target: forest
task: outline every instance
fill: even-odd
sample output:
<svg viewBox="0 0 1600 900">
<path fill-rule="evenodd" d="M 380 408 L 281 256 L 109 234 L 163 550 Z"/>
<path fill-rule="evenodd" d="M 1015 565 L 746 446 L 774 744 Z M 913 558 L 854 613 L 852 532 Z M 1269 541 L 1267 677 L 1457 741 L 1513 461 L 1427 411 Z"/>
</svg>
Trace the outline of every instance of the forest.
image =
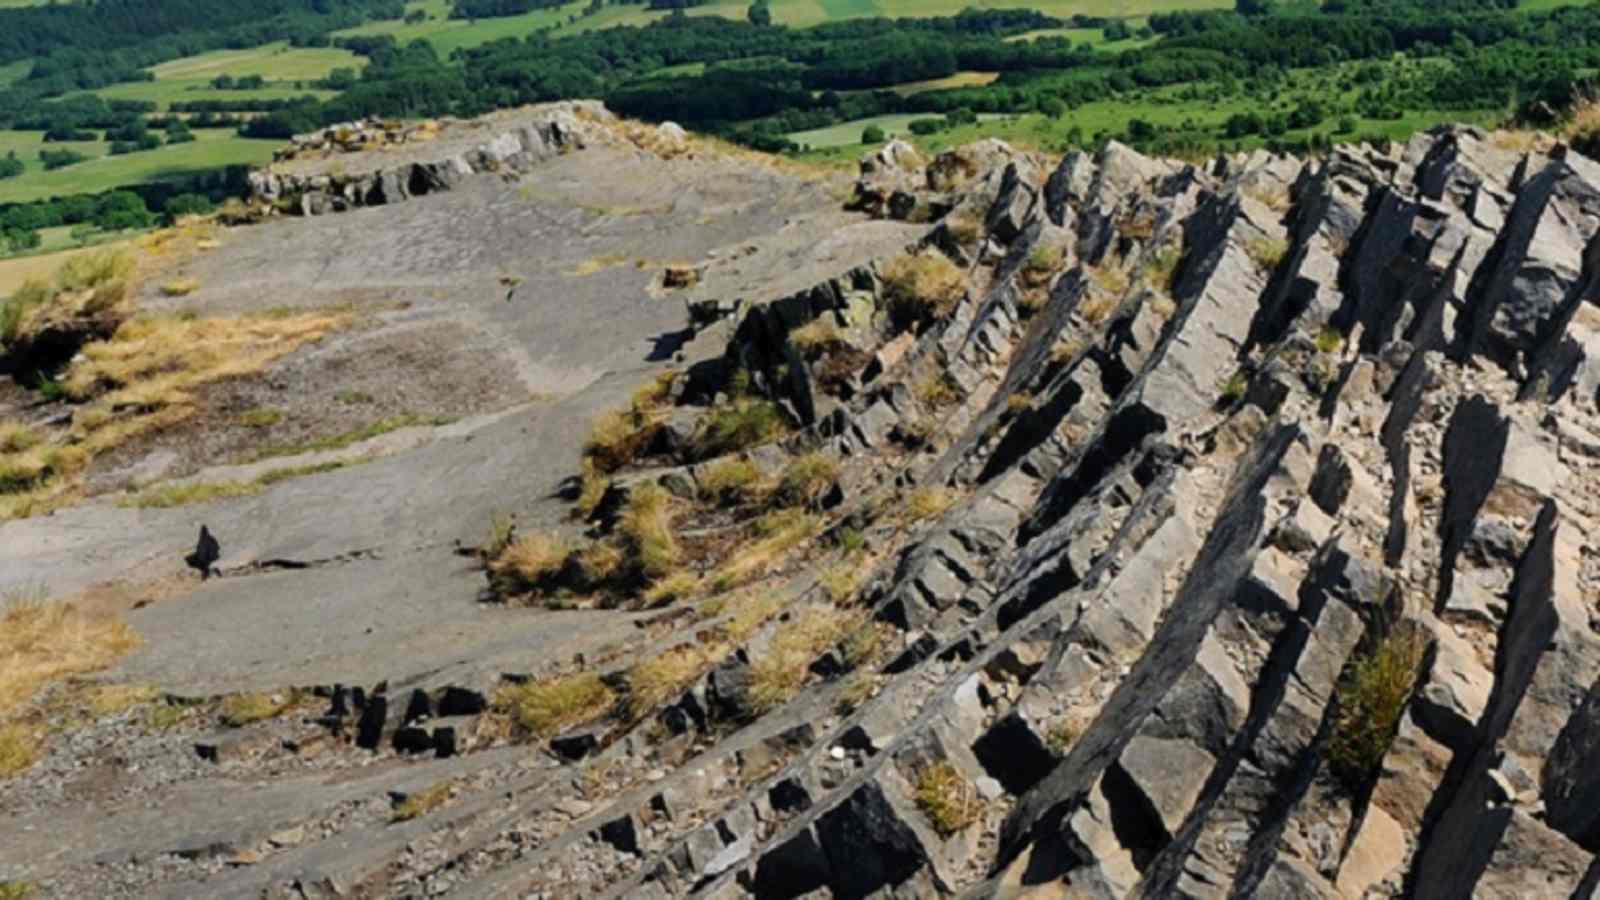
<svg viewBox="0 0 1600 900">
<path fill-rule="evenodd" d="M 680 124 L 773 152 L 801 150 L 794 134 L 877 117 L 907 116 L 916 135 L 976 127 L 981 116 L 1029 114 L 1059 121 L 1110 102 L 1131 111 L 1113 125 L 1063 128 L 1059 144 L 1091 145 L 1115 136 L 1151 152 L 1195 155 L 1245 145 L 1304 151 L 1363 137 L 1359 129 L 1420 114 L 1550 118 L 1592 83 L 1600 64 L 1600 19 L 1592 5 L 1523 10 L 1512 0 L 1328 0 L 1320 6 L 1238 0 L 1234 9 L 1157 13 L 1131 21 L 1080 16 L 1064 19 L 1025 9 L 971 9 L 950 17 L 834 20 L 804 29 L 771 24 L 771 8 L 759 1 L 744 20 L 683 14 L 690 0 L 658 0 L 673 12 L 645 27 L 617 27 L 559 36 L 549 27 L 442 55 L 425 39 L 401 43 L 388 34 L 333 35 L 346 24 L 407 16 L 400 0 L 101 0 L 97 4 L 0 9 L 0 60 L 33 59 L 29 74 L 0 93 L 0 128 L 43 131 L 48 142 L 104 138 L 117 153 L 194 139 L 188 128 L 236 125 L 243 137 L 277 139 L 357 117 L 471 116 L 520 104 L 596 96 L 623 115 Z M 366 61 L 306 84 L 333 94 L 183 99 L 161 112 L 148 103 L 80 93 L 86 87 L 151 78 L 150 65 L 222 47 L 249 47 L 276 40 L 296 46 L 336 46 Z M 523 13 L 549 0 L 454 0 L 451 17 L 496 17 Z M 39 217 L 0 205 L 0 229 L 14 234 Z M 234 182 L 219 176 L 185 192 L 219 200 Z M 172 191 L 141 189 L 153 217 L 162 214 Z M 1065 30 L 1097 29 L 1116 46 L 1073 39 Z M 1175 106 L 1197 113 L 1175 122 L 1142 112 Z M 56 201 L 45 201 L 42 220 L 70 225 Z M 940 82 L 962 73 L 985 73 L 983 80 Z M 930 82 L 939 87 L 908 92 L 900 86 Z M 1226 114 L 1201 121 L 1222 103 L 1232 104 Z"/>
</svg>

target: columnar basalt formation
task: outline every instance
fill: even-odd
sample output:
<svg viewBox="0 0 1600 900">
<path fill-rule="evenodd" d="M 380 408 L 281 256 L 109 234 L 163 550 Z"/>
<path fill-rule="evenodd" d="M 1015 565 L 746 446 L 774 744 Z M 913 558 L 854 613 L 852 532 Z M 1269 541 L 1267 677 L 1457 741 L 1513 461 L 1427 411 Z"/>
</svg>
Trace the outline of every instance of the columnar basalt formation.
<svg viewBox="0 0 1600 900">
<path fill-rule="evenodd" d="M 449 780 L 450 801 L 397 825 L 328 814 L 314 841 L 260 843 L 254 865 L 162 883 L 173 895 L 588 897 L 1590 897 L 1600 884 L 1600 639 L 1594 627 L 1600 584 L 1600 308 L 1600 164 L 1560 147 L 1535 153 L 1473 128 L 1441 128 L 1394 147 L 1349 146 L 1308 162 L 1258 152 L 1195 165 L 1147 158 L 1117 143 L 1052 162 L 993 141 L 928 160 L 896 143 L 866 158 L 853 205 L 877 217 L 929 222 L 912 246 L 781 299 L 751 304 L 693 294 L 684 365 L 633 410 L 640 446 L 612 466 L 568 556 L 518 588 L 490 579 L 500 600 L 644 610 L 636 637 L 606 653 L 507 678 L 508 685 L 586 677 L 601 701 L 545 730 L 490 729 L 505 683 L 329 694 L 325 724 L 383 752 L 455 761 L 393 791 Z M 640 496 L 670 504 L 688 575 L 593 575 L 595 548 L 637 548 Z M 828 473 L 792 515 L 730 490 L 725 463 L 744 463 L 780 497 L 801 460 Z M 339 196 L 358 206 L 424 180 L 375 165 L 342 188 L 261 181 L 262 195 Z M 759 408 L 783 424 L 741 441 L 726 410 Z M 740 555 L 803 520 L 798 536 L 755 564 Z M 536 155 L 531 126 L 508 137 L 502 163 Z M 667 689 L 647 689 L 641 665 L 677 660 Z"/>
</svg>

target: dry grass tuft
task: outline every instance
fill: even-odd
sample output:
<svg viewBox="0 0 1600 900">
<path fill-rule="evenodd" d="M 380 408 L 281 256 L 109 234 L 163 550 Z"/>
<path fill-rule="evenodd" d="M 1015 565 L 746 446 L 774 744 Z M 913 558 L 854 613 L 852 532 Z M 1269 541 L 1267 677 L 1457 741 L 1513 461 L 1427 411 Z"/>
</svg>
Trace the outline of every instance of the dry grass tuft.
<svg viewBox="0 0 1600 900">
<path fill-rule="evenodd" d="M 652 584 L 641 596 L 647 606 L 658 606 L 677 601 L 686 600 L 699 593 L 702 585 L 701 578 L 692 572 L 680 571 L 666 577 Z"/>
<path fill-rule="evenodd" d="M 1029 286 L 1036 287 L 1043 286 L 1050 276 L 1060 269 L 1064 263 L 1066 255 L 1065 248 L 1058 245 L 1040 244 L 1031 250 L 1023 266 L 1022 273 Z"/>
<path fill-rule="evenodd" d="M 698 486 L 702 497 L 713 502 L 736 505 L 753 501 L 759 498 L 763 491 L 761 472 L 754 464 L 745 459 L 730 457 L 709 465 L 698 477 Z"/>
<path fill-rule="evenodd" d="M 97 716 L 108 716 L 118 714 L 153 701 L 161 694 L 152 684 L 108 684 L 95 686 L 88 691 L 85 699 L 87 707 Z"/>
<path fill-rule="evenodd" d="M 544 588 L 560 573 L 572 551 L 566 539 L 548 532 L 535 532 L 513 541 L 488 563 L 490 573 L 499 590 L 510 593 L 526 593 Z"/>
<path fill-rule="evenodd" d="M 759 714 L 769 711 L 797 696 L 806 681 L 811 665 L 820 654 L 840 643 L 845 637 L 864 623 L 865 614 L 861 611 L 819 605 L 806 608 L 788 622 L 780 625 L 769 647 L 751 665 L 749 695 L 749 703 Z"/>
<path fill-rule="evenodd" d="M 805 325 L 790 332 L 787 338 L 801 353 L 809 359 L 833 349 L 843 343 L 843 335 L 832 313 L 824 313 Z"/>
<path fill-rule="evenodd" d="M 900 256 L 889 262 L 882 273 L 883 291 L 897 320 L 904 327 L 912 327 L 941 318 L 953 310 L 965 292 L 965 279 L 961 270 L 941 253 L 929 252 Z"/>
<path fill-rule="evenodd" d="M 1327 326 L 1319 330 L 1314 339 L 1314 344 L 1318 352 L 1324 354 L 1331 354 L 1336 353 L 1343 347 L 1344 337 L 1338 329 L 1331 326 Z"/>
<path fill-rule="evenodd" d="M 672 495 L 659 485 L 649 484 L 636 487 L 630 493 L 628 503 L 618 524 L 618 530 L 628 548 L 637 570 L 643 577 L 654 580 L 671 575 L 682 559 L 682 551 L 674 535 L 672 520 L 674 505 Z"/>
<path fill-rule="evenodd" d="M 983 813 L 984 803 L 975 786 L 961 775 L 953 765 L 943 760 L 926 766 L 918 773 L 915 783 L 915 802 L 941 837 L 949 837 L 977 821 Z"/>
<path fill-rule="evenodd" d="M 627 408 L 602 414 L 593 424 L 584 448 L 585 458 L 592 462 L 595 477 L 613 472 L 635 461 L 648 447 L 655 435 L 662 417 L 661 408 L 668 399 L 677 373 L 667 372 L 647 383 L 635 392 Z"/>
<path fill-rule="evenodd" d="M 40 736 L 30 727 L 20 723 L 0 724 L 0 779 L 19 773 L 31 767 L 41 757 Z"/>
<path fill-rule="evenodd" d="M 799 456 L 787 466 L 774 493 L 774 499 L 779 505 L 792 507 L 819 508 L 828 493 L 838 481 L 840 470 L 839 462 L 825 453 L 818 451 Z"/>
<path fill-rule="evenodd" d="M 916 384 L 914 392 L 919 402 L 933 409 L 942 409 L 960 402 L 962 394 L 960 387 L 946 371 L 939 371 L 930 374 Z"/>
<path fill-rule="evenodd" d="M 93 457 L 144 434 L 178 425 L 199 411 L 192 392 L 203 384 L 257 373 L 281 357 L 347 323 L 347 315 L 310 313 L 284 317 L 199 320 L 173 316 L 134 319 L 124 323 L 111 339 L 86 344 L 81 357 L 68 370 L 62 383 L 67 395 L 84 403 L 75 410 L 72 427 L 62 443 L 32 447 L 23 458 L 10 453 L 0 456 L 0 520 L 46 512 L 70 501 L 78 492 L 77 476 Z M 68 280 L 78 284 L 95 279 L 95 271 L 74 273 Z"/>
<path fill-rule="evenodd" d="M 939 517 L 954 504 L 956 498 L 954 493 L 948 489 L 940 486 L 925 486 L 913 490 L 906 497 L 903 509 L 908 520 L 917 521 Z"/>
<path fill-rule="evenodd" d="M 1074 722 L 1063 720 L 1058 722 L 1049 729 L 1046 736 L 1046 743 L 1055 754 L 1064 756 L 1078 740 L 1081 735 L 1081 730 Z"/>
<path fill-rule="evenodd" d="M 283 411 L 275 409 L 262 407 L 249 410 L 239 415 L 236 421 L 242 426 L 252 428 L 268 428 L 281 422 L 284 416 Z"/>
<path fill-rule="evenodd" d="M 162 293 L 169 297 L 184 297 L 199 289 L 201 283 L 195 278 L 183 278 L 164 283 L 161 287 Z"/>
<path fill-rule="evenodd" d="M 825 569 L 818 579 L 818 584 L 831 602 L 840 606 L 853 598 L 864 576 L 864 572 L 861 566 L 846 562 L 842 562 Z"/>
<path fill-rule="evenodd" d="M 230 695 L 223 700 L 221 707 L 221 723 L 228 727 L 237 728 L 278 717 L 296 707 L 303 699 L 297 690 L 283 694 L 259 692 Z"/>
<path fill-rule="evenodd" d="M 769 572 L 792 549 L 813 537 L 821 530 L 821 519 L 804 509 L 783 509 L 766 514 L 754 523 L 753 528 L 756 540 L 742 546 L 719 567 L 711 577 L 714 590 L 723 591 Z"/>
<path fill-rule="evenodd" d="M 696 453 L 699 458 L 706 459 L 739 451 L 775 440 L 788 431 L 788 424 L 777 405 L 764 399 L 743 398 L 713 409 L 703 422 L 694 440 Z"/>
<path fill-rule="evenodd" d="M 944 223 L 948 233 L 953 240 L 962 245 L 970 245 L 975 243 L 983 236 L 983 222 L 981 216 L 975 211 L 969 208 L 958 211 L 949 216 Z"/>
<path fill-rule="evenodd" d="M 1247 254 L 1260 269 L 1269 272 L 1275 270 L 1289 252 L 1288 242 L 1282 239 L 1258 238 L 1246 242 L 1244 248 Z"/>
<path fill-rule="evenodd" d="M 587 456 L 580 460 L 579 491 L 575 504 L 575 511 L 580 518 L 591 517 L 603 500 L 611 485 L 610 479 L 604 475 L 595 460 Z"/>
<path fill-rule="evenodd" d="M 572 277 L 586 277 L 611 268 L 619 266 L 627 262 L 628 257 L 622 254 L 605 254 L 582 261 L 568 274 Z"/>
<path fill-rule="evenodd" d="M 391 822 L 403 822 L 421 817 L 443 806 L 451 798 L 452 788 L 450 782 L 442 782 L 419 792 L 409 795 L 398 805 L 394 809 L 391 815 Z"/>
<path fill-rule="evenodd" d="M 846 676 L 841 682 L 835 700 L 835 710 L 842 714 L 848 714 L 867 702 L 877 691 L 879 681 L 878 677 L 868 671 L 855 671 Z"/>
<path fill-rule="evenodd" d="M 1328 745 L 1326 758 L 1332 771 L 1348 785 L 1358 786 L 1371 776 L 1388 752 L 1428 648 L 1427 638 L 1419 628 L 1404 622 L 1360 654 L 1347 670 L 1338 688 L 1336 697 L 1337 711 Z"/>
<path fill-rule="evenodd" d="M 510 715 L 516 725 L 535 737 L 549 736 L 565 728 L 597 718 L 613 707 L 617 696 L 596 673 L 582 673 L 548 680 L 504 687 L 495 695 L 495 706 Z"/>
<path fill-rule="evenodd" d="M 40 596 L 15 596 L 8 599 L 0 616 L 0 719 L 20 711 L 48 684 L 73 676 L 85 674 L 107 668 L 139 644 L 139 637 L 122 620 L 107 616 L 89 616 L 68 603 L 52 602 Z"/>
<path fill-rule="evenodd" d="M 655 708 L 676 698 L 730 649 L 726 644 L 682 644 L 632 667 L 627 674 L 629 716 L 637 719 L 649 714 Z"/>
</svg>

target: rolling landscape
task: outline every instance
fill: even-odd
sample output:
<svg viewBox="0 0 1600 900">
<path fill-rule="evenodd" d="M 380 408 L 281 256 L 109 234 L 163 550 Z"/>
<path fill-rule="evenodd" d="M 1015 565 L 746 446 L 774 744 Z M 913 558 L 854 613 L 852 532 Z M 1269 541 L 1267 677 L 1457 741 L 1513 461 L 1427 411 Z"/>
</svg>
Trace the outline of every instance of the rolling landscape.
<svg viewBox="0 0 1600 900">
<path fill-rule="evenodd" d="M 1407 900 L 1600 898 L 1600 156 L 1600 6 L 1544 0 L 1328 0 L 1324 3 L 1060 0 L 646 0 L 0 0 L 0 900 L 55 898 L 963 898 Z"/>
</svg>

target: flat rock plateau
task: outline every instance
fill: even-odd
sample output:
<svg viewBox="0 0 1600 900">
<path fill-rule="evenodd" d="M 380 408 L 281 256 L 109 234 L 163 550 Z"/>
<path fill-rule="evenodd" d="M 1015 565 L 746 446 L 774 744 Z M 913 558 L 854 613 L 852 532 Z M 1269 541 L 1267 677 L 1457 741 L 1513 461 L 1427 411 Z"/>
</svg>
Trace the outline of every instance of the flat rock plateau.
<svg viewBox="0 0 1600 900">
<path fill-rule="evenodd" d="M 96 458 L 79 503 L 0 524 L 0 592 L 32 585 L 127 620 L 143 642 L 95 681 L 153 686 L 155 700 L 52 729 L 39 762 L 0 784 L 0 877 L 58 897 L 949 897 L 1590 898 L 1600 890 L 1600 192 L 1600 165 L 1552 141 L 1444 127 L 1391 147 L 1346 146 L 1309 161 L 1258 153 L 1193 164 L 1148 158 L 1118 144 L 1050 159 L 989 140 L 925 160 L 897 141 L 862 160 L 859 178 L 815 172 L 572 102 L 429 128 L 425 140 L 368 149 L 348 133 L 307 141 L 253 180 L 262 221 L 220 229 L 212 247 L 168 260 L 136 298 L 143 310 L 204 318 L 337 308 L 350 323 L 252 373 L 206 385 L 198 417 Z M 251 493 L 162 506 L 121 502 L 151 485 L 238 482 L 288 464 L 304 468 Z M 202 523 L 222 542 L 217 576 L 201 582 L 183 563 Z M 350 441 L 316 440 L 396 416 L 406 425 Z M 44 419 L 52 409 L 0 394 L 0 413 Z M 282 411 L 266 428 L 229 424 L 263 405 Z M 230 714 L 248 696 L 272 714 Z M 260 461 L 263 444 L 302 448 Z"/>
</svg>

